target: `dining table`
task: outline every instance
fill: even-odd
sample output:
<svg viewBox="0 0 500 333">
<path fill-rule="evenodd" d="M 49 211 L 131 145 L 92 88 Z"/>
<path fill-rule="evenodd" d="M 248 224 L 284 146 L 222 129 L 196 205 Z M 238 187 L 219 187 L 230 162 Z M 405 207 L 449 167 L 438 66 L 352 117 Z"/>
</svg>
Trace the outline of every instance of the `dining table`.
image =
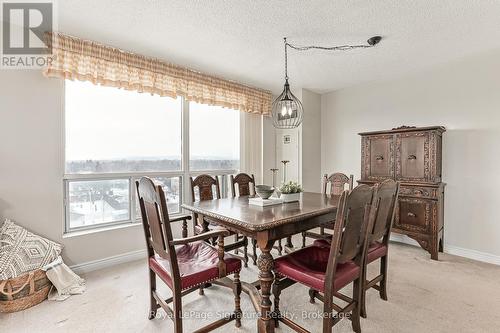
<svg viewBox="0 0 500 333">
<path fill-rule="evenodd" d="M 257 332 L 262 333 L 270 333 L 275 331 L 275 319 L 273 315 L 272 304 L 270 297 L 274 277 L 273 273 L 274 259 L 271 251 L 275 241 L 289 237 L 314 228 L 330 224 L 334 221 L 340 196 L 308 192 L 302 192 L 299 201 L 262 207 L 250 204 L 248 196 L 201 201 L 182 205 L 183 208 L 194 213 L 198 216 L 198 220 L 202 221 L 206 218 L 218 225 L 240 235 L 256 240 L 260 253 L 257 262 L 257 266 L 259 271 L 258 280 L 252 283 L 242 282 L 242 291 L 249 295 L 253 305 L 257 312 Z M 230 280 L 224 283 L 229 284 Z"/>
</svg>

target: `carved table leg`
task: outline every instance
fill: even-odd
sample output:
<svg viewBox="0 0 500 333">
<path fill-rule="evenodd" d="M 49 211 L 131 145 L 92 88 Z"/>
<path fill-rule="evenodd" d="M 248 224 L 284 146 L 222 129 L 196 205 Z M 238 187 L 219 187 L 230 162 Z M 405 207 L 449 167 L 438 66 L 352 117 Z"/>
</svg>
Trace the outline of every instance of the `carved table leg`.
<svg viewBox="0 0 500 333">
<path fill-rule="evenodd" d="M 259 333 L 274 333 L 275 329 L 275 323 L 271 316 L 272 311 L 271 310 L 272 303 L 270 299 L 271 288 L 274 278 L 272 270 L 274 264 L 274 260 L 270 252 L 273 247 L 274 242 L 266 239 L 258 239 L 258 244 L 261 251 L 257 264 L 259 269 L 259 277 L 261 289 L 261 293 L 260 316 L 257 323 Z M 265 238 L 265 236 L 261 238 Z"/>
</svg>

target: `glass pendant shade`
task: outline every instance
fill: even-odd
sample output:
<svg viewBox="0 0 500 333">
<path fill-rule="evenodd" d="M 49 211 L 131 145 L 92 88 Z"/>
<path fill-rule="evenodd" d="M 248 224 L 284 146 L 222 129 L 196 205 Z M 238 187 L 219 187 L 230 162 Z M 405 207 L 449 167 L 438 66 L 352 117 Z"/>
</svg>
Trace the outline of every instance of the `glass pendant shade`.
<svg viewBox="0 0 500 333">
<path fill-rule="evenodd" d="M 275 128 L 280 129 L 292 129 L 298 127 L 302 123 L 303 117 L 303 108 L 302 104 L 298 98 L 294 96 L 290 90 L 288 80 L 286 80 L 283 91 L 274 101 L 272 105 L 272 112 L 273 124 Z"/>
</svg>

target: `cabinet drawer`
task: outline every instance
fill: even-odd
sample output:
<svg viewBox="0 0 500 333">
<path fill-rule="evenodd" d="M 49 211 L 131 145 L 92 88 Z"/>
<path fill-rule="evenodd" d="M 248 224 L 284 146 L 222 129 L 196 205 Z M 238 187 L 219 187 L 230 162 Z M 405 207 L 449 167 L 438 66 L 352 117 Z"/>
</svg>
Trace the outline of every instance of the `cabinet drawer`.
<svg viewBox="0 0 500 333">
<path fill-rule="evenodd" d="M 438 197 L 438 190 L 439 189 L 430 187 L 410 186 L 404 186 L 404 185 L 400 187 L 400 196 L 420 197 L 424 198 L 437 199 Z"/>
<path fill-rule="evenodd" d="M 394 227 L 398 229 L 414 232 L 427 234 L 431 232 L 435 214 L 436 214 L 436 202 L 432 200 L 429 200 L 413 198 L 400 197 L 398 201 L 398 205 L 396 213 L 396 217 L 394 223 Z"/>
</svg>

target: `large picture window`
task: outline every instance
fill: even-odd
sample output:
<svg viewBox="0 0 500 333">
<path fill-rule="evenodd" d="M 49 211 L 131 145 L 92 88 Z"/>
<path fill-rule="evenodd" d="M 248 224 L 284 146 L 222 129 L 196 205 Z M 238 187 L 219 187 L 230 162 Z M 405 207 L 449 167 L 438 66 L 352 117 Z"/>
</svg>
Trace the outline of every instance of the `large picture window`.
<svg viewBox="0 0 500 333">
<path fill-rule="evenodd" d="M 181 98 L 176 99 L 97 85 L 86 82 L 65 80 L 65 190 L 66 232 L 118 224 L 133 223 L 141 219 L 136 196 L 135 181 L 142 176 L 149 176 L 162 185 L 166 193 L 169 212 L 172 216 L 180 212 L 181 203 L 190 199 L 188 180 L 189 176 L 204 173 L 220 176 L 223 192 L 227 187 L 227 175 L 239 170 L 239 111 L 189 102 Z"/>
</svg>

